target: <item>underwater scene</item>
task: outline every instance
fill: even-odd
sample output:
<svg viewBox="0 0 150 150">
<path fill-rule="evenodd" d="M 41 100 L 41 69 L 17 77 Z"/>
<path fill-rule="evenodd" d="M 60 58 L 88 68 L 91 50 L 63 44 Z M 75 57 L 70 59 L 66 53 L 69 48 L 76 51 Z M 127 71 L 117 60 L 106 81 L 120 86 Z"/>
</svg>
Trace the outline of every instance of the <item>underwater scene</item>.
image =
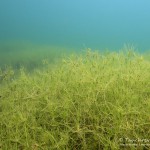
<svg viewBox="0 0 150 150">
<path fill-rule="evenodd" d="M 106 0 L 78 0 L 74 1 L 68 0 L 1 0 L 0 3 L 0 150 L 123 150 L 150 150 L 150 0 L 143 1 L 117 0 L 110 1 Z"/>
</svg>

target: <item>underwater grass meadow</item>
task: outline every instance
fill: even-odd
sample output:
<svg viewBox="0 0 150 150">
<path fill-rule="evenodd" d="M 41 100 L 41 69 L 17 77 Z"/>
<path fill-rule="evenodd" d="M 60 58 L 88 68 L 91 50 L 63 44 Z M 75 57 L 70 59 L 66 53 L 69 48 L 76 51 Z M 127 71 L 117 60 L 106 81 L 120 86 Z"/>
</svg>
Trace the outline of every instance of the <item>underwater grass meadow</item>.
<svg viewBox="0 0 150 150">
<path fill-rule="evenodd" d="M 87 150 L 118 149 L 150 149 L 150 119 L 150 63 L 149 59 L 133 51 L 121 52 L 110 52 L 104 53 L 88 50 L 83 54 L 76 54 L 64 57 L 59 64 L 52 68 L 48 61 L 43 62 L 45 65 L 43 69 L 37 69 L 30 74 L 23 68 L 20 69 L 18 78 L 13 77 L 13 68 L 11 71 L 11 83 L 9 77 L 3 81 L 3 86 L 0 87 L 0 146 L 2 150 L 8 150 L 6 149 L 17 150 Z M 139 141 L 136 139 L 142 139 Z M 142 141 L 144 139 L 148 141 Z"/>
</svg>

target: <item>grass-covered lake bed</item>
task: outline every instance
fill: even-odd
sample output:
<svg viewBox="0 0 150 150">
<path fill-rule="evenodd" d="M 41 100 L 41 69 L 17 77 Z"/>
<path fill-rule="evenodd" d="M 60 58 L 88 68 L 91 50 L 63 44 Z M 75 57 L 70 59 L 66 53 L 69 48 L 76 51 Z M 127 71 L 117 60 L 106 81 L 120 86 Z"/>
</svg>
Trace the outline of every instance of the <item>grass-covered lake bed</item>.
<svg viewBox="0 0 150 150">
<path fill-rule="evenodd" d="M 150 149 L 150 57 L 149 53 L 145 54 L 140 54 L 130 49 L 125 51 L 113 52 L 107 52 L 93 51 L 89 49 L 81 53 L 70 53 L 64 56 L 59 54 L 61 52 L 55 50 L 50 52 L 45 48 L 46 53 L 38 49 L 35 57 L 35 51 L 29 51 L 22 55 L 22 52 L 16 53 L 8 52 L 12 57 L 8 58 L 9 65 L 5 66 L 1 61 L 0 80 L 0 149 L 5 150 L 83 150 L 122 149 Z M 4 59 L 6 55 L 4 53 L 2 58 Z"/>
</svg>

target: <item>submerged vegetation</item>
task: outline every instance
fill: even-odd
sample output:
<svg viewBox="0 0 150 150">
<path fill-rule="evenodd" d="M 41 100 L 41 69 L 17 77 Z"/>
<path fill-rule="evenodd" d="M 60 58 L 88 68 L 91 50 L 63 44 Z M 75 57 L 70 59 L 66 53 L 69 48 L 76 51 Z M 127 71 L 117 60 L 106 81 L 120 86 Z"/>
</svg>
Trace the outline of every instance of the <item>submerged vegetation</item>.
<svg viewBox="0 0 150 150">
<path fill-rule="evenodd" d="M 44 61 L 45 66 L 42 70 L 37 68 L 33 73 L 29 74 L 24 68 L 20 69 L 17 79 L 13 74 L 13 69 L 8 69 L 8 76 L 3 82 L 3 84 L 0 88 L 0 146 L 2 150 L 12 149 L 13 150 L 30 150 L 82 150 L 93 150 L 110 149 L 133 148 L 148 149 L 150 145 L 150 116 L 150 61 L 142 56 L 133 51 L 121 52 L 114 52 L 102 53 L 89 50 L 84 54 L 73 55 L 63 58 L 60 64 L 52 68 L 48 61 Z M 3 71 L 1 71 L 0 79 L 2 77 Z"/>
</svg>

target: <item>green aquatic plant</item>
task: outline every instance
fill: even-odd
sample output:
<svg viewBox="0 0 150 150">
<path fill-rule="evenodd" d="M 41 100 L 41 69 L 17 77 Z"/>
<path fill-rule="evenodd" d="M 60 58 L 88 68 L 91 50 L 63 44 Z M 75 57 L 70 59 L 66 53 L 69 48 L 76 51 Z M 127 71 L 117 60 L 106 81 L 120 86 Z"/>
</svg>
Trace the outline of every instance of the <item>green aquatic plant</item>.
<svg viewBox="0 0 150 150">
<path fill-rule="evenodd" d="M 13 71 L 12 67 L 8 66 L 4 66 L 6 67 L 2 69 L 0 67 L 0 83 L 5 82 L 3 81 L 7 82 L 5 81 L 10 81 L 12 79 L 14 75 L 14 69 Z"/>
<path fill-rule="evenodd" d="M 21 149 L 29 149 L 33 150 L 40 149 L 46 150 L 53 149 L 57 150 L 68 149 L 82 150 L 121 149 L 126 148 L 130 144 L 129 149 L 136 149 L 138 147 L 142 149 L 148 149 L 150 143 L 142 142 L 142 139 L 150 139 L 150 116 L 150 64 L 149 60 L 145 58 L 134 52 L 132 56 L 127 53 L 119 52 L 112 52 L 105 54 L 98 52 L 89 50 L 84 54 L 66 56 L 58 66 L 52 67 L 46 59 L 42 61 L 46 65 L 43 69 L 36 70 L 32 74 L 22 68 L 17 78 L 1 87 L 0 92 L 0 145 L 3 150 L 8 149 L 16 150 Z M 134 144 L 129 142 L 134 140 Z M 139 138 L 141 141 L 137 142 Z"/>
</svg>

